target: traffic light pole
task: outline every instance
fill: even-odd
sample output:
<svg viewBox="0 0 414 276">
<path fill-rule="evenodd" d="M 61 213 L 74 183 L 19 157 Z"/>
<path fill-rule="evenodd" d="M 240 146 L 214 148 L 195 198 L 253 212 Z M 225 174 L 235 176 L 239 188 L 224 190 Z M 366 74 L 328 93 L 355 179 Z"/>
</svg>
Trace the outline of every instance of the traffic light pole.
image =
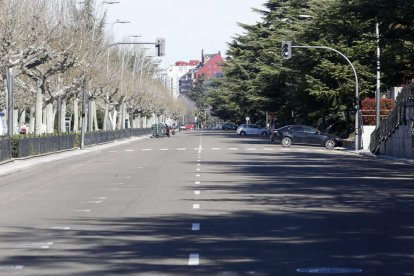
<svg viewBox="0 0 414 276">
<path fill-rule="evenodd" d="M 165 54 L 165 39 L 161 38 L 160 38 L 155 42 L 117 42 L 109 45 L 108 47 L 110 47 L 118 45 L 155 45 L 156 48 L 158 48 L 157 52 L 157 56 L 164 56 Z"/>
<path fill-rule="evenodd" d="M 333 48 L 325 46 L 296 46 L 292 45 L 291 48 L 300 48 L 321 49 L 325 49 L 333 51 L 337 53 L 343 57 L 349 64 L 351 67 L 353 71 L 355 79 L 355 100 L 356 104 L 355 125 L 355 150 L 359 150 L 361 147 L 361 132 L 360 121 L 359 94 L 359 87 L 357 74 L 355 68 L 351 62 L 344 54 L 337 50 Z"/>
</svg>

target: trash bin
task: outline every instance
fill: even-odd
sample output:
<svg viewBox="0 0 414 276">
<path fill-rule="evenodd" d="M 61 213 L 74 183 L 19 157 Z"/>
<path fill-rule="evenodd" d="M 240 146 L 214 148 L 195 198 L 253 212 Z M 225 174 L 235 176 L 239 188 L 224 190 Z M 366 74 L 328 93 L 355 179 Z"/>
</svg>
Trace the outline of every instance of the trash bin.
<svg viewBox="0 0 414 276">
<path fill-rule="evenodd" d="M 157 123 L 159 124 L 153 124 L 152 127 L 152 137 L 156 137 L 156 138 L 160 137 L 164 137 L 166 134 L 165 124 L 161 123 Z"/>
</svg>

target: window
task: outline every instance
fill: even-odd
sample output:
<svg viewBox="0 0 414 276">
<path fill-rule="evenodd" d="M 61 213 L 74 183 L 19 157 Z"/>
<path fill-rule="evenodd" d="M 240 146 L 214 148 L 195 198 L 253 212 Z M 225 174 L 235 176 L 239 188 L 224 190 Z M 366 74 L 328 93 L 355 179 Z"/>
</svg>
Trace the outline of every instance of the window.
<svg viewBox="0 0 414 276">
<path fill-rule="evenodd" d="M 298 126 L 292 127 L 291 131 L 292 130 L 294 132 L 303 132 L 303 127 Z"/>
<path fill-rule="evenodd" d="M 305 127 L 303 128 L 305 133 L 312 134 L 316 133 L 317 131 L 317 130 L 311 127 Z"/>
</svg>

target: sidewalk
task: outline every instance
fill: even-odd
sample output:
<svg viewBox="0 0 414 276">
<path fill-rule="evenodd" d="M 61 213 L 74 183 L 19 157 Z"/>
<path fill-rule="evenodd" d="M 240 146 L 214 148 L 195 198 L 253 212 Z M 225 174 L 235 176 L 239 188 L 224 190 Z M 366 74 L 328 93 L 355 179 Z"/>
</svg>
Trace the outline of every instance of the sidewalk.
<svg viewBox="0 0 414 276">
<path fill-rule="evenodd" d="M 135 137 L 125 139 L 103 144 L 86 147 L 83 150 L 77 149 L 52 153 L 39 156 L 35 156 L 26 158 L 18 159 L 14 159 L 9 162 L 6 162 L 0 165 L 0 177 L 6 175 L 17 172 L 22 171 L 25 169 L 29 168 L 43 164 L 53 162 L 59 160 L 65 159 L 70 157 L 82 155 L 103 150 L 109 148 L 124 144 L 130 143 L 136 141 L 145 139 L 150 137 L 150 135 L 145 135 L 147 136 Z"/>
<path fill-rule="evenodd" d="M 353 149 L 344 149 L 344 151 L 359 155 L 365 157 L 375 159 L 389 160 L 392 161 L 405 163 L 410 164 L 414 164 L 414 159 L 410 159 L 392 156 L 386 155 L 377 154 L 379 155 L 372 154 L 369 150 L 366 149 L 358 150 L 357 151 Z"/>
</svg>

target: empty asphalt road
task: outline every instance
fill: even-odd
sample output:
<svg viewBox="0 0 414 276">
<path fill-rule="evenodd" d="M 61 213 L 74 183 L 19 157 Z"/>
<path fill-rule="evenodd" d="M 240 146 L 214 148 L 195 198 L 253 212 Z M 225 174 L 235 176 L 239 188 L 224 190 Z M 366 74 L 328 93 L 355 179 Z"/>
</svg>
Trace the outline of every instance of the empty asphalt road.
<svg viewBox="0 0 414 276">
<path fill-rule="evenodd" d="M 261 137 L 240 137 L 231 132 L 217 131 L 181 132 L 170 138 L 147 138 L 96 150 L 28 168 L 0 176 L 0 275 L 310 275 L 324 275 L 336 273 L 344 275 L 414 275 L 414 165 L 368 158 L 346 152 L 315 147 L 299 147 L 283 148 Z"/>
</svg>

